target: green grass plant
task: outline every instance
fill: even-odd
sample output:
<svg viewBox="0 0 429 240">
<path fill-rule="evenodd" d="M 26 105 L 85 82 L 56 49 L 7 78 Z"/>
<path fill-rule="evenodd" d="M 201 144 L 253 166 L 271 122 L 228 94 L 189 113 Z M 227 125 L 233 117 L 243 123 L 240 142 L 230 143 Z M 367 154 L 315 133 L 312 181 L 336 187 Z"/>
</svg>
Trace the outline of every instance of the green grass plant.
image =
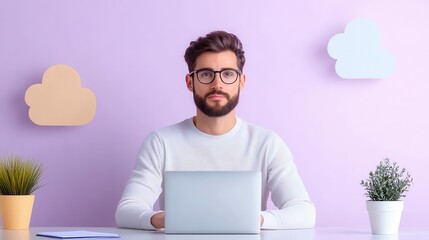
<svg viewBox="0 0 429 240">
<path fill-rule="evenodd" d="M 405 168 L 400 169 L 396 162 L 391 162 L 388 157 L 383 160 L 385 161 L 381 161 L 374 172 L 371 171 L 367 180 L 365 181 L 362 180 L 360 184 L 364 187 L 366 192 L 365 196 L 369 197 L 372 201 L 398 201 L 401 197 L 405 197 L 404 192 L 408 191 L 413 179 Z"/>
<path fill-rule="evenodd" d="M 43 169 L 42 168 L 42 164 L 30 159 L 25 159 L 22 157 L 14 155 L 9 156 L 0 157 L 0 195 L 31 195 L 35 191 L 41 187 L 40 183 Z"/>
</svg>

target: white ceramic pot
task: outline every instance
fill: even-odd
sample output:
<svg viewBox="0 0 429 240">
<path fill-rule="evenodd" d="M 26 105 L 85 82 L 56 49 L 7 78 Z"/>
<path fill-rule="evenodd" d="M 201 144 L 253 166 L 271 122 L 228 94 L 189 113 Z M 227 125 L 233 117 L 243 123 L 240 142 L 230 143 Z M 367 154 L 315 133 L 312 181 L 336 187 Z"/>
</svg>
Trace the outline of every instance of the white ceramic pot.
<svg viewBox="0 0 429 240">
<path fill-rule="evenodd" d="M 396 234 L 398 233 L 401 217 L 404 205 L 403 201 L 367 201 L 366 205 L 368 212 L 371 226 L 372 234 Z"/>
</svg>

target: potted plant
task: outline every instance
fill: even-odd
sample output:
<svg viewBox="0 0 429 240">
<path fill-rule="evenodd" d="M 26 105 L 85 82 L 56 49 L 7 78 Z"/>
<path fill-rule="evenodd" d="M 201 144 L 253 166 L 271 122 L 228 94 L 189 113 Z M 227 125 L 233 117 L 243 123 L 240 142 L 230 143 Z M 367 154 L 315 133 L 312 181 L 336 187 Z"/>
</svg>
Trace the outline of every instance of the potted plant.
<svg viewBox="0 0 429 240">
<path fill-rule="evenodd" d="M 386 158 L 382 161 L 381 161 L 374 172 L 371 171 L 367 180 L 360 183 L 365 189 L 365 195 L 371 199 L 365 203 L 366 204 L 370 220 L 371 228 L 373 234 L 397 234 L 404 205 L 404 201 L 400 201 L 401 197 L 405 197 L 404 192 L 408 191 L 413 179 L 405 168 L 400 169 L 396 162 L 391 162 L 389 158 Z"/>
<path fill-rule="evenodd" d="M 34 201 L 34 195 L 31 194 L 36 190 L 41 187 L 40 183 L 42 172 L 42 165 L 32 160 L 27 160 L 22 157 L 13 155 L 11 156 L 0 157 L 0 213 L 2 217 L 3 229 L 28 229 L 29 227 Z"/>
</svg>

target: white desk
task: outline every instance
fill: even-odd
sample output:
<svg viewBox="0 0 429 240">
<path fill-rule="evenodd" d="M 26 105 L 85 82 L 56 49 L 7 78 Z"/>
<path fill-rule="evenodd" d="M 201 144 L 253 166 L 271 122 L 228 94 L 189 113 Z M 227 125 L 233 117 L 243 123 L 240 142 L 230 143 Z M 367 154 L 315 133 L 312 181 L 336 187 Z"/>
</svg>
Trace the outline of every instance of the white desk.
<svg viewBox="0 0 429 240">
<path fill-rule="evenodd" d="M 112 228 L 70 227 L 39 227 L 28 230 L 0 230 L 0 240 L 49 240 L 54 238 L 39 237 L 35 236 L 38 232 L 61 231 L 66 231 L 81 230 L 116 233 L 122 237 L 118 240 L 429 240 L 429 228 L 421 229 L 414 229 L 400 230 L 399 235 L 372 235 L 369 230 L 360 230 L 333 228 L 320 228 L 304 230 L 265 230 L 261 231 L 260 235 L 167 235 L 160 231 L 150 231 L 126 229 Z"/>
</svg>

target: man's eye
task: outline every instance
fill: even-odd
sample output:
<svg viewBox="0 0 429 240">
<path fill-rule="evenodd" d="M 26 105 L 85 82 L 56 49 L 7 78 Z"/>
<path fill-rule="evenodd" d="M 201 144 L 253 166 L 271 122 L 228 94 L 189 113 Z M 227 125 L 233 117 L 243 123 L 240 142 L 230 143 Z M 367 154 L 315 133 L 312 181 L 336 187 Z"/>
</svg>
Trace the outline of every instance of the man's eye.
<svg viewBox="0 0 429 240">
<path fill-rule="evenodd" d="M 210 78 L 214 75 L 210 72 L 200 72 L 200 77 L 205 78 Z"/>
<path fill-rule="evenodd" d="M 235 72 L 233 71 L 224 71 L 223 74 L 224 77 L 233 77 L 235 74 Z"/>
</svg>

